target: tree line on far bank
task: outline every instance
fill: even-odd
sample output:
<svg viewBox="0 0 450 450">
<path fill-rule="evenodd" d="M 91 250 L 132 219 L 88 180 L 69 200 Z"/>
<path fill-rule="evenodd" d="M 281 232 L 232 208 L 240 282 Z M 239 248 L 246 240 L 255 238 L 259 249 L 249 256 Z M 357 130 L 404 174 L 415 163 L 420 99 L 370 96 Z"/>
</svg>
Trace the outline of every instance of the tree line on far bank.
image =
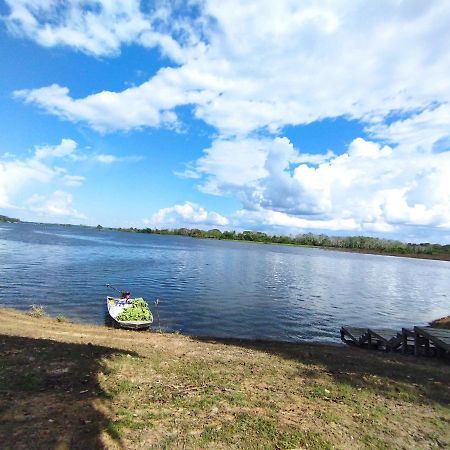
<svg viewBox="0 0 450 450">
<path fill-rule="evenodd" d="M 439 255 L 450 254 L 450 245 L 444 245 L 428 243 L 405 243 L 400 241 L 366 236 L 328 236 L 324 234 L 315 234 L 311 233 L 299 234 L 295 236 L 279 235 L 270 235 L 263 232 L 255 231 L 245 231 L 241 232 L 231 231 L 222 231 L 218 229 L 204 230 L 195 228 L 191 229 L 186 228 L 166 229 L 149 228 L 141 229 L 130 228 L 132 229 L 120 229 L 118 230 L 153 234 L 186 236 L 196 238 L 230 240 L 293 245 L 332 248 L 356 250 L 367 250 L 376 252 L 402 254 L 420 254 Z"/>
<path fill-rule="evenodd" d="M 12 218 L 4 215 L 0 215 L 0 222 L 6 222 L 11 223 L 20 222 L 20 220 L 16 218 Z"/>
<path fill-rule="evenodd" d="M 343 249 L 354 251 L 367 251 L 376 253 L 420 255 L 432 255 L 441 259 L 450 260 L 450 245 L 444 245 L 429 243 L 406 243 L 395 240 L 364 236 L 330 236 L 323 234 L 304 233 L 293 236 L 281 235 L 273 235 L 258 231 L 245 231 L 241 232 L 231 231 L 222 231 L 218 229 L 203 230 L 196 228 L 191 229 L 187 228 L 164 229 L 150 228 L 139 229 L 135 228 L 123 228 L 103 227 L 98 224 L 97 229 L 113 230 L 117 231 L 167 235 L 177 235 L 197 238 L 241 241 L 302 246 Z M 18 219 L 0 215 L 0 222 L 21 222 Z M 93 228 L 86 225 L 57 224 L 66 227 L 78 226 L 86 228 Z"/>
</svg>

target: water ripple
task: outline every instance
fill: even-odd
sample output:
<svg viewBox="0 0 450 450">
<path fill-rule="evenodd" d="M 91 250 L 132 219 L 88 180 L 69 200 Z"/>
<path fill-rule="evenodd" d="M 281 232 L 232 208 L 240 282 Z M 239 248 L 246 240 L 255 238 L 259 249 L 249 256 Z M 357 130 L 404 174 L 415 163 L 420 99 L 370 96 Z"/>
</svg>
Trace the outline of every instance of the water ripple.
<svg viewBox="0 0 450 450">
<path fill-rule="evenodd" d="M 75 321 L 103 323 L 105 311 L 106 282 L 125 288 L 152 301 L 158 297 L 161 301 L 159 308 L 162 328 L 195 335 L 283 340 L 338 341 L 338 329 L 343 323 L 376 327 L 399 327 L 425 323 L 434 318 L 448 314 L 448 301 L 450 289 L 450 264 L 446 262 L 343 253 L 313 249 L 192 239 L 175 236 L 159 236 L 29 224 L 1 224 L 0 229 L 0 303 L 25 310 L 31 303 L 44 304 L 51 315 L 62 314 Z"/>
</svg>

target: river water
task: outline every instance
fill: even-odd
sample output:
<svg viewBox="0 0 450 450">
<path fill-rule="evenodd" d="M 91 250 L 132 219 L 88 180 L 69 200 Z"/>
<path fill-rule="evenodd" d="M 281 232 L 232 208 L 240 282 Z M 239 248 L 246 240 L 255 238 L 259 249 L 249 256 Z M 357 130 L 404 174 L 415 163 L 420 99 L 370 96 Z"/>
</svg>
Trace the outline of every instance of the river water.
<svg viewBox="0 0 450 450">
<path fill-rule="evenodd" d="M 31 304 L 43 304 L 50 315 L 61 314 L 76 322 L 105 323 L 105 296 L 113 293 L 104 286 L 108 283 L 130 290 L 134 296 L 144 296 L 151 306 L 156 298 L 160 299 L 159 309 L 162 328 L 191 335 L 296 341 L 338 342 L 340 325 L 345 324 L 389 328 L 424 324 L 433 319 L 450 313 L 450 262 L 346 253 L 327 250 L 236 242 L 194 239 L 185 237 L 138 234 L 72 227 L 20 223 L 16 224 L 0 224 L 0 304 L 27 311 Z"/>
</svg>

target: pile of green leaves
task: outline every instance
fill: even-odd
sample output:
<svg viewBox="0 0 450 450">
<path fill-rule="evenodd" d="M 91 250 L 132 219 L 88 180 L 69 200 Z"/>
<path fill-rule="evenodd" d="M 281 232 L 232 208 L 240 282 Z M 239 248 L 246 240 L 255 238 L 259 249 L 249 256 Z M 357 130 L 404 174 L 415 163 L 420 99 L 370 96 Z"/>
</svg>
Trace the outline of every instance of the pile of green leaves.
<svg viewBox="0 0 450 450">
<path fill-rule="evenodd" d="M 132 306 L 127 308 L 116 317 L 117 320 L 124 321 L 148 321 L 153 322 L 153 317 L 148 305 L 143 298 L 137 298 L 132 301 Z"/>
</svg>

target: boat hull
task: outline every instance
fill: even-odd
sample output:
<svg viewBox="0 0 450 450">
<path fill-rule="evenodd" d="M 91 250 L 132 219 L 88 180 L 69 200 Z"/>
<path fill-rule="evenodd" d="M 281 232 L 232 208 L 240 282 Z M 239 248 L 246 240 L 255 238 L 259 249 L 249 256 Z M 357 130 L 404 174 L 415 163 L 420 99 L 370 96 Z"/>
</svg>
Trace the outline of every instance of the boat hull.
<svg viewBox="0 0 450 450">
<path fill-rule="evenodd" d="M 148 329 L 153 321 L 125 321 L 117 320 L 117 316 L 126 308 L 131 307 L 131 303 L 128 303 L 122 299 L 111 297 L 107 297 L 107 307 L 109 315 L 115 324 L 122 328 L 135 330 L 139 330 Z M 131 302 L 134 299 L 130 299 Z"/>
</svg>

